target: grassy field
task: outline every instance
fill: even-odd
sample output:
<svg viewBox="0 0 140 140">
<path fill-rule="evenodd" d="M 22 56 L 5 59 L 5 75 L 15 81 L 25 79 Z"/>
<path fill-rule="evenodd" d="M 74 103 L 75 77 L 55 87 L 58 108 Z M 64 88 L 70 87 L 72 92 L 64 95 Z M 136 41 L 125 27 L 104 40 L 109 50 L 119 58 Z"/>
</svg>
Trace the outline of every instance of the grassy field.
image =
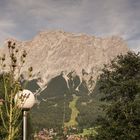
<svg viewBox="0 0 140 140">
<path fill-rule="evenodd" d="M 83 133 L 75 134 L 78 136 L 84 136 L 82 137 L 89 135 L 87 136 L 92 135 L 96 135 L 97 134 L 96 129 L 97 128 L 90 128 L 86 129 L 83 129 Z"/>
<path fill-rule="evenodd" d="M 74 126 L 76 126 L 78 124 L 76 120 L 76 118 L 79 112 L 76 107 L 76 103 L 79 98 L 78 96 L 74 95 L 73 94 L 73 99 L 70 103 L 69 106 L 72 111 L 71 116 L 71 118 L 69 122 L 65 123 L 65 127 Z"/>
</svg>

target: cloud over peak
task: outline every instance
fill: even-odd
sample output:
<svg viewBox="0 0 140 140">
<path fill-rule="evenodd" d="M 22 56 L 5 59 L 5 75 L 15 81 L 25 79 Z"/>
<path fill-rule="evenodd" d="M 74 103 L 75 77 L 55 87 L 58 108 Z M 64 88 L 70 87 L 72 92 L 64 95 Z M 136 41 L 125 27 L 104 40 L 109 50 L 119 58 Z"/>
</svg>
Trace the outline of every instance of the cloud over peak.
<svg viewBox="0 0 140 140">
<path fill-rule="evenodd" d="M 138 0 L 97 0 L 38 0 L 30 0 L 26 1 L 20 0 L 6 0 L 4 1 L 0 1 L 0 21 L 1 19 L 0 28 L 1 33 L 0 40 L 5 37 L 4 36 L 9 34 L 22 39 L 29 39 L 33 37 L 39 30 L 47 29 L 62 29 L 66 31 L 75 32 L 82 32 L 99 36 L 118 35 L 122 37 L 128 42 L 129 46 L 133 48 L 133 44 L 134 45 L 140 46 L 140 32 L 139 28 L 140 22 L 140 1 Z M 140 50 L 140 47 L 137 48 Z"/>
</svg>

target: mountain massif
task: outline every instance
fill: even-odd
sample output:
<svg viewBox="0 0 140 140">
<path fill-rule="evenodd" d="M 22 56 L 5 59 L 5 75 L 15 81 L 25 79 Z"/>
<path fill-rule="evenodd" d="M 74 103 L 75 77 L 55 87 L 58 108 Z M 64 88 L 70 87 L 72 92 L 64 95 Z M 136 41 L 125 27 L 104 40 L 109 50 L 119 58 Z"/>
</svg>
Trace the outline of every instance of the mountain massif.
<svg viewBox="0 0 140 140">
<path fill-rule="evenodd" d="M 66 80 L 70 77 L 67 77 L 68 74 L 78 75 L 81 79 L 80 80 L 84 79 L 88 81 L 92 78 L 95 81 L 101 70 L 104 64 L 108 64 L 111 60 L 119 54 L 124 54 L 129 50 L 127 46 L 127 45 L 122 38 L 115 36 L 108 37 L 102 38 L 88 35 L 84 34 L 78 34 L 66 32 L 58 30 L 54 30 L 56 31 L 47 31 L 41 32 L 31 40 L 29 41 L 21 41 L 13 40 L 21 49 L 26 50 L 27 54 L 26 62 L 23 68 L 23 74 L 27 67 L 33 66 L 33 74 L 34 78 L 36 78 L 40 79 L 39 84 L 41 86 L 46 84 L 53 78 L 57 76 L 62 73 L 64 77 Z M 7 53 L 7 51 L 6 47 L 1 47 L 0 49 L 0 53 Z M 84 74 L 89 75 L 91 75 L 87 77 L 82 77 Z M 7 44 L 3 45 L 6 46 Z"/>
</svg>

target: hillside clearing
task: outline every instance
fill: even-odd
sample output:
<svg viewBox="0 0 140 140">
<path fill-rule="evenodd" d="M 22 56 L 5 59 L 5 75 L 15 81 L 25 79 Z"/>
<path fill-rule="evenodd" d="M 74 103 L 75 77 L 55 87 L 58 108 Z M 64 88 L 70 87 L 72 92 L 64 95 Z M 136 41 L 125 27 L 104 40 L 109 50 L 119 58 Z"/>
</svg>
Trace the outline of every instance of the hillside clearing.
<svg viewBox="0 0 140 140">
<path fill-rule="evenodd" d="M 65 126 L 66 127 L 79 125 L 78 124 L 76 120 L 76 118 L 79 112 L 76 107 L 77 99 L 78 101 L 79 97 L 75 95 L 73 95 L 73 100 L 70 102 L 69 107 L 72 111 L 71 116 L 71 117 L 70 121 L 64 124 Z"/>
</svg>

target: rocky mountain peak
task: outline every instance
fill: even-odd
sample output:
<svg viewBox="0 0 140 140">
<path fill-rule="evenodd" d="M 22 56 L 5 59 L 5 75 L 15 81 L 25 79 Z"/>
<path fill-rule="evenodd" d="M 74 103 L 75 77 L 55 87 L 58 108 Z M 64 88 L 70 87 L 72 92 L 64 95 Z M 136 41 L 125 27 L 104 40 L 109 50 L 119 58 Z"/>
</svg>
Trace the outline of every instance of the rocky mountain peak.
<svg viewBox="0 0 140 140">
<path fill-rule="evenodd" d="M 62 72 L 64 71 L 66 76 L 71 72 L 73 71 L 80 77 L 82 77 L 82 70 L 86 70 L 85 71 L 89 75 L 91 75 L 95 82 L 98 75 L 99 75 L 103 66 L 103 65 L 108 63 L 115 57 L 119 54 L 125 54 L 129 50 L 127 46 L 127 45 L 122 38 L 115 36 L 102 38 L 88 35 L 84 34 L 78 34 L 66 32 L 60 30 L 56 30 L 54 31 L 45 31 L 41 32 L 31 40 L 22 42 L 23 41 L 15 41 L 18 47 L 19 45 L 22 49 L 26 50 L 28 55 L 27 58 L 25 66 L 23 67 L 23 71 L 28 67 L 32 66 L 34 70 L 33 69 L 34 78 L 38 77 L 42 77 L 41 78 L 45 85 L 52 78 L 58 75 Z M 6 52 L 5 47 L 4 48 L 0 48 L 0 53 Z M 90 79 L 90 77 L 86 77 L 86 79 Z"/>
</svg>

